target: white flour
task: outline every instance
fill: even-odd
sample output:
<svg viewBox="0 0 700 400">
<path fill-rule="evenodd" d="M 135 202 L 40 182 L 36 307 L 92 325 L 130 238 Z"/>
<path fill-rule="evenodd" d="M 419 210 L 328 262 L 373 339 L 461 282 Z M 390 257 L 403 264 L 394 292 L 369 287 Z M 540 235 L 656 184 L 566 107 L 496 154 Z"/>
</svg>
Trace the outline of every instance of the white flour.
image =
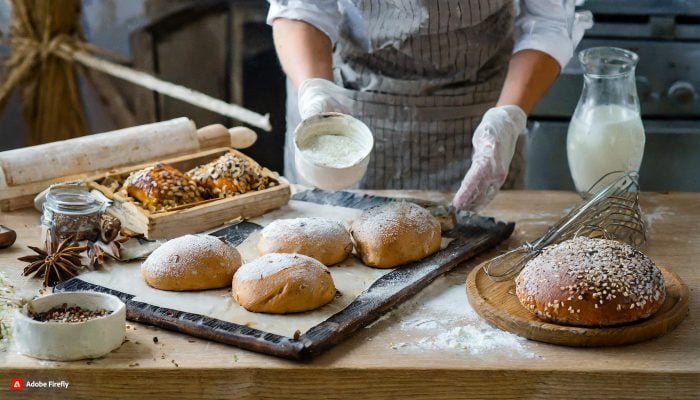
<svg viewBox="0 0 700 400">
<path fill-rule="evenodd" d="M 654 223 L 658 220 L 662 220 L 668 216 L 673 216 L 674 214 L 669 207 L 663 206 L 656 206 L 651 213 L 646 213 L 644 214 L 647 229 L 651 231 Z"/>
<path fill-rule="evenodd" d="M 329 270 L 324 265 L 312 258 L 299 254 L 286 254 L 270 253 L 245 264 L 239 268 L 235 275 L 235 280 L 242 282 L 253 280 L 261 279 L 286 269 L 301 265 L 302 260 L 306 260 L 306 262 L 319 268 L 325 271 Z"/>
<path fill-rule="evenodd" d="M 218 267 L 225 269 L 231 268 L 234 272 L 241 264 L 241 257 L 237 250 L 211 235 L 185 235 L 169 241 L 157 248 L 142 264 L 142 271 L 147 271 L 149 275 L 155 279 L 163 279 L 169 277 L 184 277 L 190 275 L 197 275 L 197 271 L 193 267 L 198 260 L 215 258 L 219 260 Z M 206 268 L 210 271 L 216 267 L 211 265 Z"/>
<path fill-rule="evenodd" d="M 350 136 L 325 134 L 323 135 L 313 136 L 300 145 L 300 149 L 303 155 L 315 163 L 324 166 L 336 168 L 341 168 L 350 167 L 362 158 L 365 152 L 362 144 Z"/>
<path fill-rule="evenodd" d="M 464 351 L 474 355 L 493 354 L 534 358 L 539 357 L 527 349 L 528 340 L 494 327 L 485 322 L 477 315 L 468 302 L 464 285 L 451 283 L 446 278 L 440 278 L 414 298 L 397 309 L 386 319 L 399 324 L 400 328 L 411 340 L 393 344 L 392 348 L 398 351 L 419 351 L 423 350 Z"/>
</svg>

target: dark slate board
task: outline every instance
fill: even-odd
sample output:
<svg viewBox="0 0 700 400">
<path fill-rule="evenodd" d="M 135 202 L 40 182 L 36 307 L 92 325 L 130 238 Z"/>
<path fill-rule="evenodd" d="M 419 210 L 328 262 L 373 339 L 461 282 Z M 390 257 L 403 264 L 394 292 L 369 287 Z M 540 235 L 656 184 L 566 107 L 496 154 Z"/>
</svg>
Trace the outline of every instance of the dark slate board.
<svg viewBox="0 0 700 400">
<path fill-rule="evenodd" d="M 351 336 L 355 331 L 369 324 L 394 307 L 400 304 L 424 288 L 437 277 L 467 260 L 507 239 L 513 231 L 514 225 L 471 214 L 458 214 L 458 226 L 443 235 L 454 239 L 446 248 L 429 257 L 394 270 L 381 277 L 347 307 L 295 339 L 200 315 L 155 306 L 131 300 L 135 296 L 82 281 L 78 277 L 54 286 L 54 291 L 95 291 L 109 293 L 119 297 L 127 305 L 127 319 L 254 351 L 290 359 L 309 359 L 323 352 Z M 310 190 L 295 194 L 292 199 L 302 201 L 361 209 L 397 200 L 390 198 L 344 192 L 330 192 L 319 190 Z M 239 245 L 250 233 L 262 227 L 251 222 L 242 222 L 211 233 L 234 245 Z"/>
</svg>

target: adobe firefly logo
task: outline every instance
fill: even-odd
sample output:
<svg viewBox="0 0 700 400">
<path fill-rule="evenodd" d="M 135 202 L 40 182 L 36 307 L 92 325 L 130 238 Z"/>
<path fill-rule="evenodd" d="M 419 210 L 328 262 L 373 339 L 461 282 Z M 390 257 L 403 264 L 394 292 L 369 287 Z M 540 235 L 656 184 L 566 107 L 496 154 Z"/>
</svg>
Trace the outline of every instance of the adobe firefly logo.
<svg viewBox="0 0 700 400">
<path fill-rule="evenodd" d="M 24 390 L 24 381 L 20 378 L 12 378 L 11 381 L 10 386 L 10 390 L 13 391 L 20 391 Z"/>
</svg>

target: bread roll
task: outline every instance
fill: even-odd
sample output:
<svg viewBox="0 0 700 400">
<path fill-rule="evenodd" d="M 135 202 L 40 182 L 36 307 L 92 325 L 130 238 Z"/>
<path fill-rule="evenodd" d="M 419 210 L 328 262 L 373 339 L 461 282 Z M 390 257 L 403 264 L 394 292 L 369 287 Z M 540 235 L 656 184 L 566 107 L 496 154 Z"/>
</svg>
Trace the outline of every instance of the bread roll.
<svg viewBox="0 0 700 400">
<path fill-rule="evenodd" d="M 286 254 L 270 253 L 243 265 L 234 276 L 232 290 L 233 295 L 238 304 L 250 311 L 275 314 L 281 314 L 308 311 L 318 308 L 328 303 L 335 297 L 336 291 L 330 272 L 325 266 L 318 261 L 310 257 L 298 254 Z"/>
<path fill-rule="evenodd" d="M 180 291 L 209 289 L 226 287 L 230 285 L 234 274 L 241 264 L 241 258 L 239 253 L 236 249 L 217 238 L 209 235 L 186 235 L 171 240 L 167 242 L 153 252 L 143 263 L 141 269 L 143 278 L 152 287 L 163 290 Z"/>
<path fill-rule="evenodd" d="M 272 253 L 297 253 L 311 257 L 326 265 L 333 265 L 344 261 L 354 249 L 350 234 L 342 224 L 336 221 L 320 218 L 297 218 L 291 219 L 276 220 L 265 227 L 261 232 L 261 236 L 257 246 L 258 250 L 261 255 Z"/>
<path fill-rule="evenodd" d="M 540 255 L 529 261 L 516 279 L 516 293 L 522 305 L 540 318 L 560 324 L 586 326 L 606 326 L 632 322 L 649 316 L 658 310 L 665 300 L 665 287 L 662 273 L 649 258 L 629 245 L 610 240 L 579 237 L 545 248 Z"/>
<path fill-rule="evenodd" d="M 185 174 L 200 185 L 207 188 L 217 197 L 222 198 L 246 193 L 250 191 L 261 190 L 277 185 L 276 181 L 272 179 L 266 174 L 261 166 L 251 159 L 238 156 L 232 153 L 227 153 L 207 164 L 196 167 Z"/>
<path fill-rule="evenodd" d="M 358 219 L 353 222 L 351 229 L 358 253 L 366 265 L 379 268 L 390 268 L 421 259 L 438 251 L 441 244 L 441 229 L 440 224 L 428 211 L 417 205 L 407 202 L 392 202 L 365 210 Z"/>
<path fill-rule="evenodd" d="M 162 163 L 158 163 L 153 166 L 132 173 L 125 181 L 122 190 L 135 199 L 142 203 L 145 208 L 154 211 L 176 207 L 196 202 L 202 201 L 208 197 L 206 189 L 173 167 Z"/>
</svg>

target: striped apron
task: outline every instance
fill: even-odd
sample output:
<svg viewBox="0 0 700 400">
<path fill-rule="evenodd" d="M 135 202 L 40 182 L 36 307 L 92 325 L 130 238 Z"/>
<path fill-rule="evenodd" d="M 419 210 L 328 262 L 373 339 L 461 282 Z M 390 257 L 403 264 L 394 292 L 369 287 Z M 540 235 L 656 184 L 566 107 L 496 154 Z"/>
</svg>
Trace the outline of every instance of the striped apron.
<svg viewBox="0 0 700 400">
<path fill-rule="evenodd" d="M 370 189 L 411 189 L 452 191 L 458 187 L 471 162 L 471 137 L 484 112 L 495 104 L 501 89 L 512 50 L 512 36 L 515 11 L 513 0 L 340 0 L 344 18 L 340 38 L 334 51 L 334 80 L 338 85 L 351 90 L 355 101 L 354 116 L 367 124 L 374 134 L 375 144 L 367 171 L 359 187 Z M 288 83 L 286 148 L 285 153 L 285 175 L 293 182 L 304 183 L 295 172 L 292 143 L 294 129 L 300 121 L 294 88 Z"/>
</svg>

